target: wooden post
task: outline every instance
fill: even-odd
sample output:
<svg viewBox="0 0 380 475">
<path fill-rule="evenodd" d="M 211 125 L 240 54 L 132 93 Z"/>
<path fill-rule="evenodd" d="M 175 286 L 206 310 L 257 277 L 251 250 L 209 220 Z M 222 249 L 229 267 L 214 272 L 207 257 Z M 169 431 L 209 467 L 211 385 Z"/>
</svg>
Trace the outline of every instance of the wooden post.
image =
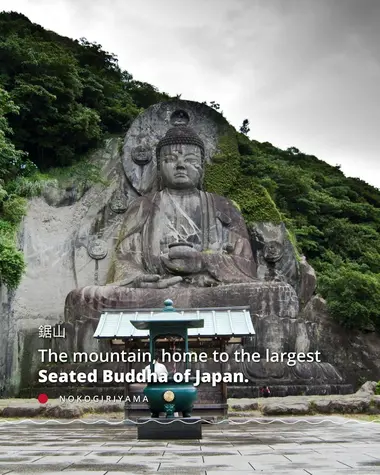
<svg viewBox="0 0 380 475">
<path fill-rule="evenodd" d="M 129 419 L 129 409 L 127 409 L 127 404 L 129 404 L 127 400 L 127 399 L 129 395 L 129 383 L 125 382 L 124 385 L 124 411 L 125 419 Z M 126 373 L 130 371 L 130 367 L 131 365 L 129 361 L 125 361 L 125 371 Z M 125 338 L 124 343 L 124 348 L 126 352 L 127 354 L 130 348 L 127 340 Z"/>
<path fill-rule="evenodd" d="M 227 383 L 223 382 L 221 384 L 222 400 L 222 404 L 227 404 Z M 221 353 L 226 351 L 226 346 L 225 339 L 221 337 L 220 342 L 220 349 Z M 225 372 L 226 367 L 225 363 L 221 362 L 221 372 L 222 376 Z M 223 416 L 227 416 L 228 409 L 226 407 L 223 411 Z"/>
</svg>

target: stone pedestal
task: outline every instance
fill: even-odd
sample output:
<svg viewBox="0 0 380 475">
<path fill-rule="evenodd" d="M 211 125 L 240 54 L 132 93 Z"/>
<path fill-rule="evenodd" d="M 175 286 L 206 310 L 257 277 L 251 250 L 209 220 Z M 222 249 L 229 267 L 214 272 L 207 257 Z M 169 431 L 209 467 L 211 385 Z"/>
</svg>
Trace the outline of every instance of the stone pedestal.
<svg viewBox="0 0 380 475">
<path fill-rule="evenodd" d="M 138 420 L 138 440 L 177 440 L 202 439 L 202 433 L 201 418 L 190 417 L 188 418 L 175 418 L 171 419 L 165 418 L 149 419 L 142 418 Z"/>
<path fill-rule="evenodd" d="M 65 306 L 65 321 L 73 323 L 93 318 L 98 319 L 101 313 L 107 309 L 161 308 L 163 302 L 167 297 L 169 293 L 177 308 L 198 308 L 242 306 L 249 306 L 252 317 L 263 318 L 275 315 L 277 319 L 286 318 L 296 318 L 298 311 L 298 298 L 293 288 L 287 284 L 276 282 L 263 282 L 258 280 L 250 283 L 232 284 L 201 288 L 175 286 L 168 289 L 131 288 L 120 286 L 90 286 L 74 290 L 67 296 Z"/>
</svg>

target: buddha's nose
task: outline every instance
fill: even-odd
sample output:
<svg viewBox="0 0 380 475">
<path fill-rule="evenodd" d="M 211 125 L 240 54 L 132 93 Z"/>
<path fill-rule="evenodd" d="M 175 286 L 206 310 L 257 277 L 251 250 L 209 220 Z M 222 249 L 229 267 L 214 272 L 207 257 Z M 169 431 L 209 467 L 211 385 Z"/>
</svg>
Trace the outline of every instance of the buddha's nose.
<svg viewBox="0 0 380 475">
<path fill-rule="evenodd" d="M 181 154 L 178 158 L 176 168 L 185 168 L 185 160 L 183 156 Z"/>
</svg>

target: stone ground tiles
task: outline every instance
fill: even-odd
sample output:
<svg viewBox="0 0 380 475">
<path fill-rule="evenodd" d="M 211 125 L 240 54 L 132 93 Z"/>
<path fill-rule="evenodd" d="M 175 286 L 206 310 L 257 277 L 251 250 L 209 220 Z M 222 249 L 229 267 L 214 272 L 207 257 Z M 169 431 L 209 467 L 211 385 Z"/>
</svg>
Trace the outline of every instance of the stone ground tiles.
<svg viewBox="0 0 380 475">
<path fill-rule="evenodd" d="M 350 422 L 346 419 L 333 417 L 322 423 L 319 418 L 307 418 L 313 425 L 304 421 L 293 424 L 296 419 L 284 418 L 288 425 L 277 421 L 267 425 L 268 420 L 260 419 L 264 424 L 254 422 L 242 425 L 225 424 L 217 425 L 203 425 L 203 439 L 194 441 L 138 441 L 136 427 L 123 425 L 110 426 L 105 424 L 87 425 L 77 422 L 70 425 L 36 425 L 32 424 L 8 425 L 0 420 L 0 475 L 35 474 L 53 475 L 64 474 L 118 475 L 123 474 L 187 474 L 191 475 L 242 474 L 328 475 L 337 474 L 347 475 L 380 473 L 380 423 Z"/>
</svg>

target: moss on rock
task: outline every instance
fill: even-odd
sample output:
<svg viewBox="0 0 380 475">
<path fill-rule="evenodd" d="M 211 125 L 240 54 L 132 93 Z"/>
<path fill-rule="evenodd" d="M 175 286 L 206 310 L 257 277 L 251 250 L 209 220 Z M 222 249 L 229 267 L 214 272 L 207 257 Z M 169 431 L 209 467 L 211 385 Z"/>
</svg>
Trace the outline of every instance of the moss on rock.
<svg viewBox="0 0 380 475">
<path fill-rule="evenodd" d="M 255 182 L 254 178 L 244 176 L 240 166 L 240 158 L 237 136 L 235 130 L 231 127 L 221 136 L 218 145 L 218 152 L 214 155 L 212 164 L 206 164 L 205 179 L 205 188 L 207 191 L 228 197 L 238 207 L 245 219 L 248 225 L 258 222 L 271 222 L 278 224 L 282 221 L 282 217 L 274 202 L 267 191 L 264 187 Z"/>
<path fill-rule="evenodd" d="M 275 224 L 281 223 L 282 217 L 274 202 L 265 188 L 259 184 L 255 183 L 254 179 L 242 177 L 238 180 L 234 190 L 230 193 L 230 198 L 238 203 L 241 210 L 241 212 L 247 223 L 249 225 L 259 222 L 271 222 Z"/>
<path fill-rule="evenodd" d="M 239 164 L 240 162 L 240 157 L 234 129 L 230 128 L 221 136 L 219 140 L 217 152 L 214 156 L 212 164 L 206 164 L 204 185 L 207 191 L 228 197 L 230 192 L 234 187 L 239 176 L 240 170 Z"/>
</svg>

